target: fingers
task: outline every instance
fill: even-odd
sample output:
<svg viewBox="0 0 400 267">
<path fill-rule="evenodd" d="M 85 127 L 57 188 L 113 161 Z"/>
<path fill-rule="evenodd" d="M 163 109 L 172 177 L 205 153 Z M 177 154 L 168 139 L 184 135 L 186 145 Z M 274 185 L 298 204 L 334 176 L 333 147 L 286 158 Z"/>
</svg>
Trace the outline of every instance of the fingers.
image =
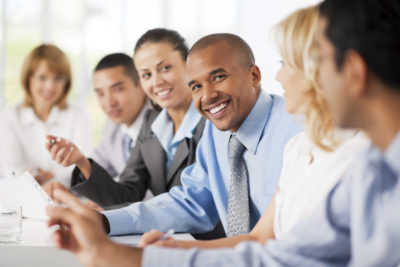
<svg viewBox="0 0 400 267">
<path fill-rule="evenodd" d="M 65 224 L 70 225 L 73 221 L 74 220 L 76 215 L 74 213 L 70 208 L 52 205 L 46 207 L 46 213 L 50 218 L 49 222 L 48 220 L 48 225 L 50 226 L 58 224 L 58 225 Z"/>
<path fill-rule="evenodd" d="M 74 152 L 74 148 L 72 145 L 67 152 L 63 160 L 58 161 L 61 165 L 65 167 L 69 165 L 70 165 L 69 159 L 70 159 L 73 152 Z"/>
<path fill-rule="evenodd" d="M 75 245 L 74 239 L 70 230 L 65 228 L 64 226 L 60 226 L 60 229 L 56 230 L 53 234 L 53 238 L 55 242 L 57 247 L 61 249 L 65 249 L 70 250 L 72 251 Z"/>
<path fill-rule="evenodd" d="M 46 139 L 48 142 L 52 142 L 50 141 L 53 140 L 57 139 L 57 137 L 53 135 L 46 135 Z"/>
<path fill-rule="evenodd" d="M 46 149 L 50 152 L 54 146 L 58 141 L 59 144 L 62 140 L 62 138 L 50 135 L 47 135 L 46 138 Z"/>
<path fill-rule="evenodd" d="M 179 248 L 181 247 L 180 242 L 181 241 L 173 239 L 171 238 L 166 239 L 168 240 L 158 241 L 153 244 L 157 246 L 168 247 Z"/>
<path fill-rule="evenodd" d="M 54 178 L 54 174 L 52 172 L 48 171 L 44 171 L 43 169 L 39 168 L 37 168 L 34 177 L 36 179 L 38 183 L 42 185 L 49 181 L 50 179 Z"/>
<path fill-rule="evenodd" d="M 50 135 L 46 135 L 46 149 L 50 151 L 51 148 L 53 144 L 54 140 L 58 139 L 57 138 L 56 136 Z"/>
<path fill-rule="evenodd" d="M 66 140 L 62 138 L 58 137 L 55 139 L 51 139 L 50 141 L 46 142 L 46 147 L 49 151 L 53 160 L 55 160 L 56 156 L 60 149 L 64 147 L 66 143 Z"/>
<path fill-rule="evenodd" d="M 54 189 L 53 184 L 55 183 L 48 183 L 42 186 L 42 187 L 44 191 L 48 194 L 51 199 L 54 199 L 53 194 L 53 187 Z"/>
<path fill-rule="evenodd" d="M 71 144 L 68 140 L 62 139 L 61 140 L 56 142 L 52 147 L 50 153 L 52 157 L 52 159 L 56 161 L 57 163 L 61 163 L 65 158 L 67 154 L 68 153 L 69 153 L 71 148 Z"/>
<path fill-rule="evenodd" d="M 76 149 L 74 144 L 68 140 L 63 138 L 58 137 L 56 138 L 53 136 L 47 136 L 46 149 L 49 151 L 52 158 L 54 160 L 61 165 L 65 167 L 70 165 L 72 164 L 76 164 L 77 159 L 80 155 L 79 154 L 73 155 L 73 152 L 76 151 L 80 153 L 80 151 Z"/>
<path fill-rule="evenodd" d="M 43 185 L 42 187 L 46 193 L 50 196 L 50 198 L 54 200 L 54 191 L 57 189 L 67 191 L 69 191 L 65 186 L 58 182 L 53 182 Z"/>
<path fill-rule="evenodd" d="M 55 189 L 53 193 L 54 197 L 55 200 L 68 206 L 74 211 L 81 214 L 86 214 L 90 209 L 86 207 L 83 203 L 80 202 L 80 200 L 67 190 L 65 190 Z"/>
<path fill-rule="evenodd" d="M 48 226 L 60 225 L 59 227 L 54 233 L 54 238 L 56 243 L 59 248 L 71 249 L 73 246 L 73 234 L 69 226 L 75 224 L 78 219 L 79 221 L 79 216 L 68 207 L 52 206 L 47 206 L 46 209 L 46 214 L 51 218 L 48 222 Z"/>
<path fill-rule="evenodd" d="M 88 206 L 88 207 L 97 211 L 104 211 L 104 209 L 100 207 L 97 203 L 94 202 L 89 200 L 89 201 L 86 202 L 86 206 Z"/>
<path fill-rule="evenodd" d="M 163 235 L 164 233 L 157 230 L 152 230 L 152 231 L 145 233 L 142 237 L 140 241 L 138 246 L 143 248 L 144 247 L 154 243 L 160 239 Z"/>
</svg>

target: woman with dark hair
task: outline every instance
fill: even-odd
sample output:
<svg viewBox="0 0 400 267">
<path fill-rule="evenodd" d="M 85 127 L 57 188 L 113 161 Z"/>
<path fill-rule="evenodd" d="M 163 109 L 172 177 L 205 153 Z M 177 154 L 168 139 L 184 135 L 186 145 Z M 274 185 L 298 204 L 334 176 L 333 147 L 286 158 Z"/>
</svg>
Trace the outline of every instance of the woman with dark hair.
<svg viewBox="0 0 400 267">
<path fill-rule="evenodd" d="M 109 209 L 125 206 L 131 203 L 144 200 L 147 189 L 154 195 L 167 192 L 173 187 L 180 184 L 180 176 L 183 169 L 195 162 L 195 153 L 198 142 L 202 135 L 205 121 L 197 111 L 192 102 L 192 95 L 186 80 L 186 60 L 188 53 L 188 48 L 184 39 L 175 31 L 161 28 L 157 28 L 148 31 L 138 40 L 134 50 L 134 61 L 143 90 L 156 108 L 148 111 L 145 115 L 141 130 L 126 166 L 117 183 L 106 171 L 93 160 L 85 157 L 74 144 L 63 139 L 57 139 L 57 147 L 48 143 L 48 149 L 53 155 L 57 155 L 56 160 L 66 166 L 76 163 L 78 167 L 73 171 L 72 190 L 79 194 L 87 197 L 101 206 L 90 204 L 97 209 Z M 203 239 L 215 238 L 225 236 L 222 226 L 218 224 L 216 230 L 208 234 L 202 234 L 195 237 Z M 46 188 L 51 195 L 54 189 L 61 187 L 55 184 L 52 188 Z M 62 148 L 65 153 L 57 154 Z"/>
<path fill-rule="evenodd" d="M 45 149 L 45 136 L 50 133 L 67 138 L 80 145 L 84 151 L 88 152 L 91 148 L 91 133 L 88 113 L 81 108 L 67 103 L 66 99 L 71 88 L 72 79 L 69 61 L 63 51 L 54 45 L 44 44 L 33 49 L 25 60 L 22 70 L 21 80 L 25 95 L 23 102 L 2 111 L 1 122 L 0 168 L 3 172 L 0 176 L 8 176 L 13 173 L 17 175 L 25 170 L 30 171 L 39 183 L 43 184 L 50 180 L 55 180 L 65 185 L 69 185 L 69 175 L 72 169 L 65 169 L 55 163 Z"/>
<path fill-rule="evenodd" d="M 87 197 L 97 203 L 103 208 L 124 206 L 130 203 L 143 200 L 148 189 L 155 195 L 167 192 L 174 186 L 180 184 L 180 172 L 195 160 L 195 148 L 203 132 L 204 121 L 198 113 L 192 103 L 191 92 L 187 85 L 185 74 L 188 49 L 184 40 L 177 32 L 165 29 L 153 29 L 145 33 L 136 44 L 134 59 L 143 89 L 156 108 L 150 110 L 145 114 L 142 126 L 135 145 L 132 149 L 130 157 L 124 170 L 121 174 L 119 182 L 114 181 L 106 171 L 93 160 L 85 157 L 74 144 L 61 138 L 57 138 L 57 145 L 53 145 L 49 141 L 47 146 L 54 159 L 65 166 L 76 164 L 72 180 L 72 189 L 78 193 Z"/>
</svg>

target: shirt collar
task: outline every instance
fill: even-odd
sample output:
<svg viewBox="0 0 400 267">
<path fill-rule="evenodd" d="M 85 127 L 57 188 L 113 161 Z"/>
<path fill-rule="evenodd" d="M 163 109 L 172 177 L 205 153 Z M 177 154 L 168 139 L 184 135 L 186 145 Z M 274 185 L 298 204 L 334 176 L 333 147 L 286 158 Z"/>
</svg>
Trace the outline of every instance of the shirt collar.
<svg viewBox="0 0 400 267">
<path fill-rule="evenodd" d="M 129 127 L 128 128 L 126 124 L 122 124 L 121 126 L 121 130 L 123 134 L 128 134 L 132 140 L 136 140 L 142 125 L 146 111 L 150 108 L 150 105 L 146 102 L 141 111 L 131 126 Z M 132 142 L 132 145 L 134 145 L 134 142 Z"/>
<path fill-rule="evenodd" d="M 173 123 L 168 114 L 166 110 L 167 109 L 163 109 L 154 121 L 151 126 L 152 131 L 156 135 L 163 147 L 167 150 L 169 146 L 181 141 L 185 138 L 192 138 L 195 129 L 201 118 L 201 115 L 197 111 L 194 106 L 192 101 L 185 115 L 181 125 L 175 135 L 173 137 Z"/>
<path fill-rule="evenodd" d="M 60 111 L 58 107 L 59 106 L 53 106 L 46 122 L 41 121 L 36 115 L 32 107 L 26 107 L 21 104 L 21 122 L 23 125 L 27 125 L 34 124 L 40 122 L 40 123 L 44 123 L 47 125 L 53 125 L 58 123 L 60 119 Z"/>
<path fill-rule="evenodd" d="M 263 130 L 269 118 L 273 103 L 273 98 L 269 94 L 262 90 L 261 91 L 257 100 L 251 111 L 244 121 L 241 125 L 238 131 L 235 133 L 238 138 L 249 151 L 254 154 L 256 153 L 259 142 L 263 133 Z"/>
<path fill-rule="evenodd" d="M 171 143 L 175 143 L 179 142 L 185 138 L 192 138 L 194 132 L 201 118 L 201 116 L 197 111 L 193 103 L 193 101 L 189 106 L 188 110 L 185 115 L 181 125 L 177 132 L 176 133 Z"/>
<path fill-rule="evenodd" d="M 398 178 L 400 175 L 400 166 L 399 162 L 400 154 L 400 130 L 384 154 L 384 158 L 386 162 L 391 169 L 396 172 Z"/>
</svg>

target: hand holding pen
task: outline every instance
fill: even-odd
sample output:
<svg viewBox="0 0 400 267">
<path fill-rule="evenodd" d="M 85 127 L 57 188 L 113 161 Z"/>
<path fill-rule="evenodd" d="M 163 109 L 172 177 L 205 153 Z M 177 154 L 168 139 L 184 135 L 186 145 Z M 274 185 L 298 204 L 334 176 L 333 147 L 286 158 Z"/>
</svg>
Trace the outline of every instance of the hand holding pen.
<svg viewBox="0 0 400 267">
<path fill-rule="evenodd" d="M 77 163 L 82 156 L 82 154 L 77 147 L 73 143 L 68 140 L 63 138 L 50 135 L 46 135 L 46 149 L 50 152 L 52 159 L 63 166 L 69 166 Z"/>
<path fill-rule="evenodd" d="M 91 164 L 85 156 L 74 143 L 64 138 L 58 137 L 51 135 L 46 135 L 46 148 L 49 152 L 53 160 L 54 160 L 61 165 L 65 167 L 70 166 L 76 164 L 85 178 L 89 178 L 91 171 Z"/>
<path fill-rule="evenodd" d="M 161 242 L 172 240 L 175 240 L 171 238 L 175 232 L 173 229 L 169 229 L 166 233 L 161 232 L 157 230 L 153 230 L 144 234 L 143 235 L 139 243 L 139 247 L 144 247 L 148 245 L 160 245 L 160 241 Z"/>
</svg>

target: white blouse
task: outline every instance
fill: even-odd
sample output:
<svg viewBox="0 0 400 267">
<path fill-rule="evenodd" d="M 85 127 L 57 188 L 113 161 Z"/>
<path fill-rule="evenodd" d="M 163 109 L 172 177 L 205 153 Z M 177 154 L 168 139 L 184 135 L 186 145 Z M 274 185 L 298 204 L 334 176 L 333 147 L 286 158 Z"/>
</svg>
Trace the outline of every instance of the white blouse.
<svg viewBox="0 0 400 267">
<path fill-rule="evenodd" d="M 302 132 L 293 137 L 286 145 L 283 158 L 283 163 L 281 175 L 279 182 L 279 191 L 276 195 L 275 202 L 274 231 L 276 239 L 289 231 L 295 224 L 308 215 L 328 193 L 343 175 L 357 154 L 368 147 L 369 141 L 363 133 L 351 131 L 337 131 L 338 135 L 343 143 L 333 152 L 327 152 L 319 148 L 313 143 L 305 132 Z"/>
<path fill-rule="evenodd" d="M 51 159 L 50 153 L 45 149 L 46 135 L 49 134 L 59 136 L 70 140 L 76 144 L 83 153 L 87 153 L 91 151 L 92 145 L 92 134 L 89 115 L 84 108 L 69 104 L 66 109 L 61 110 L 57 107 L 53 107 L 46 122 L 41 121 L 35 114 L 31 107 L 25 107 L 21 104 L 16 105 L 5 109 L 0 113 L 0 177 L 9 177 L 13 172 L 17 175 L 26 170 L 35 173 L 36 169 L 40 168 L 46 171 L 51 171 L 55 176 L 55 180 L 69 187 L 73 166 L 66 168 Z"/>
</svg>

